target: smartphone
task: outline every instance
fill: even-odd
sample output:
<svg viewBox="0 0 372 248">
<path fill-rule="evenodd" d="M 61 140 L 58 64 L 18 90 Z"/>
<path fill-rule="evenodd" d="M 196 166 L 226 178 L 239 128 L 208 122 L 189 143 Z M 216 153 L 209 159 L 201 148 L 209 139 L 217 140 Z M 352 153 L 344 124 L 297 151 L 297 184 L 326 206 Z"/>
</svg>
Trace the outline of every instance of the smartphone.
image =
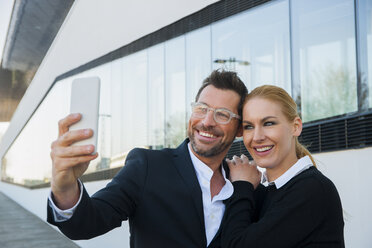
<svg viewBox="0 0 372 248">
<path fill-rule="evenodd" d="M 72 125 L 69 130 L 74 130 L 85 129 L 89 128 L 93 130 L 93 136 L 87 139 L 73 143 L 72 145 L 94 145 L 94 151 L 92 154 L 96 153 L 97 144 L 98 128 L 99 109 L 100 95 L 100 79 L 97 77 L 88 77 L 84 78 L 78 78 L 72 81 L 71 92 L 70 113 L 79 113 L 83 116 L 80 121 Z"/>
</svg>

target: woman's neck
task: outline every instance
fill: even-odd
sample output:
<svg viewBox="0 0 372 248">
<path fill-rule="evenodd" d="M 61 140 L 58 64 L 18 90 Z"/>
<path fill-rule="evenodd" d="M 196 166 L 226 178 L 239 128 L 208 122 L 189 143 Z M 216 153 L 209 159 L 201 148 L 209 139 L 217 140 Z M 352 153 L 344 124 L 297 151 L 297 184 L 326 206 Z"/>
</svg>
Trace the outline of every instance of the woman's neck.
<svg viewBox="0 0 372 248">
<path fill-rule="evenodd" d="M 281 176 L 298 161 L 296 154 L 293 155 L 284 161 L 280 164 L 270 168 L 266 168 L 266 174 L 269 182 L 275 181 L 275 180 Z"/>
</svg>

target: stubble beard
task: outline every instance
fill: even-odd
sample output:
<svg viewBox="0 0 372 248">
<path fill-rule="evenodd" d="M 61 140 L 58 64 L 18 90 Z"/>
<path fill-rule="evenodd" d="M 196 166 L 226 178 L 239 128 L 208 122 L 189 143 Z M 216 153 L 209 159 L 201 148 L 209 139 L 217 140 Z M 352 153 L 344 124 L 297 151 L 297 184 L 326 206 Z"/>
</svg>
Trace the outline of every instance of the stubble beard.
<svg viewBox="0 0 372 248">
<path fill-rule="evenodd" d="M 195 136 L 193 132 L 193 130 L 191 127 L 191 131 L 189 128 L 188 133 L 188 138 L 189 136 L 191 146 L 194 152 L 200 156 L 205 157 L 213 157 L 219 155 L 223 152 L 229 148 L 233 141 L 235 137 L 234 137 L 230 140 L 229 141 L 221 142 L 210 148 L 206 150 L 204 150 L 198 146 L 195 140 Z"/>
</svg>

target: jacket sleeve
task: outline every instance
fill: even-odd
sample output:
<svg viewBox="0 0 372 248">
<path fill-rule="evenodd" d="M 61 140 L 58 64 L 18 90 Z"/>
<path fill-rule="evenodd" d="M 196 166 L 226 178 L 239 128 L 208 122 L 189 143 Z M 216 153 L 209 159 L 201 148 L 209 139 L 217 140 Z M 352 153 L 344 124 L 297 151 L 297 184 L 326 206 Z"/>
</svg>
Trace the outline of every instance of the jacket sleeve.
<svg viewBox="0 0 372 248">
<path fill-rule="evenodd" d="M 58 227 L 65 235 L 71 239 L 89 239 L 105 233 L 117 227 L 121 226 L 121 222 L 128 219 L 134 212 L 136 208 L 141 201 L 142 193 L 145 186 L 147 171 L 147 159 L 145 149 L 134 149 L 128 155 L 124 166 L 106 187 L 100 190 L 90 197 L 84 187 L 82 198 L 73 215 L 69 220 L 62 222 L 55 222 L 53 216 L 53 210 L 48 206 L 48 214 L 47 221 L 52 224 Z"/>
</svg>

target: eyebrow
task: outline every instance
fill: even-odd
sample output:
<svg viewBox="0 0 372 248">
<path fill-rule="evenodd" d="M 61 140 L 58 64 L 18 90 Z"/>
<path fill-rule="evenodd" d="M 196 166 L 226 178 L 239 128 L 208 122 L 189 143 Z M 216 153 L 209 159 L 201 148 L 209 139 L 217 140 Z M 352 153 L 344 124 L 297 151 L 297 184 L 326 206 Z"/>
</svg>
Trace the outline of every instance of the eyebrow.
<svg viewBox="0 0 372 248">
<path fill-rule="evenodd" d="M 277 119 L 277 117 L 273 116 L 268 116 L 264 117 L 261 121 L 261 122 L 265 122 L 267 120 L 272 118 Z M 241 121 L 244 123 L 250 124 L 252 123 L 246 120 Z"/>
<path fill-rule="evenodd" d="M 227 108 L 222 107 L 218 107 L 213 109 L 222 109 L 227 110 L 233 113 L 235 112 Z M 209 107 L 212 107 L 210 105 L 204 102 L 198 102 L 196 103 L 201 103 Z"/>
</svg>

